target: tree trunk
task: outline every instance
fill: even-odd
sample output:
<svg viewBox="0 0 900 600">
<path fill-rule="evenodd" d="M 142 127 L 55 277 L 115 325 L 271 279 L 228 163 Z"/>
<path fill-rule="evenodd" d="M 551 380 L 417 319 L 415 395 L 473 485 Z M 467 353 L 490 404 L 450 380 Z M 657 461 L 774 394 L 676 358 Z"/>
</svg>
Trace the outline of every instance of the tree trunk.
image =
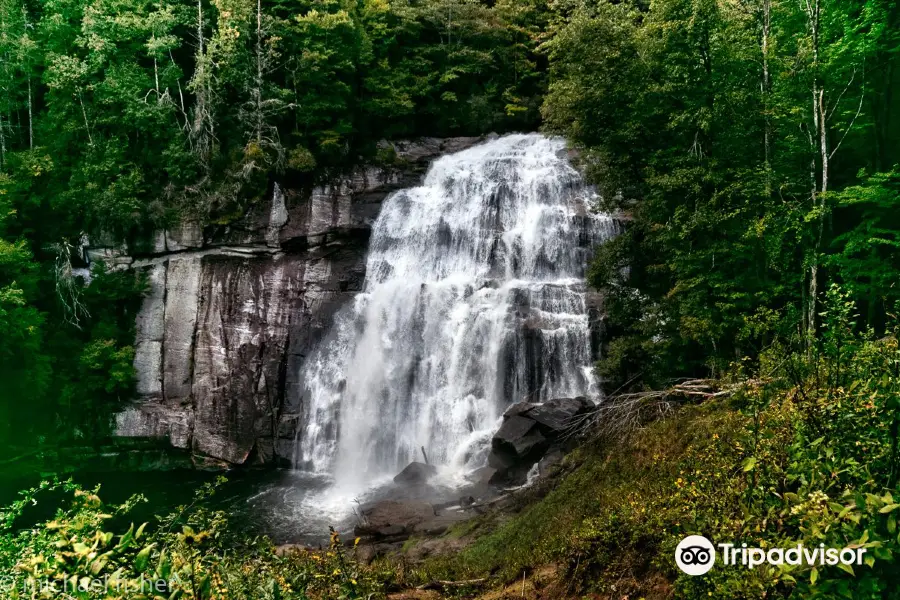
<svg viewBox="0 0 900 600">
<path fill-rule="evenodd" d="M 771 127 L 770 102 L 771 86 L 768 55 L 769 47 L 769 39 L 771 28 L 771 0 L 763 0 L 762 13 L 762 37 L 761 41 L 762 61 L 762 88 L 764 119 L 764 133 L 765 183 L 766 196 L 770 197 L 772 193 L 771 145 L 772 132 Z"/>
<path fill-rule="evenodd" d="M 818 142 L 822 171 L 822 183 L 827 185 L 827 156 L 826 128 L 824 120 L 825 112 L 822 107 L 823 91 L 819 85 L 819 32 L 820 0 L 806 0 L 806 4 L 812 45 L 813 61 L 812 105 L 813 129 L 810 135 L 811 149 L 815 155 L 815 148 Z M 807 333 L 811 347 L 816 332 L 816 319 L 818 272 L 818 256 L 821 244 L 824 223 L 821 214 L 816 219 L 811 261 L 809 269 L 809 289 L 808 296 Z M 811 202 L 813 211 L 822 207 L 822 198 L 819 192 L 816 174 L 816 159 L 811 160 Z"/>
<path fill-rule="evenodd" d="M 93 147 L 94 143 L 92 137 L 91 131 L 82 95 L 79 93 L 78 97 L 79 101 L 89 142 L 89 145 Z"/>
<path fill-rule="evenodd" d="M 3 172 L 5 170 L 6 162 L 6 137 L 5 133 L 6 125 L 4 122 L 2 113 L 0 115 L 0 172 Z"/>
<path fill-rule="evenodd" d="M 31 78 L 26 76 L 27 86 L 27 102 L 28 124 L 29 145 L 29 149 L 33 150 L 34 145 L 33 140 L 33 112 L 32 93 Z"/>
<path fill-rule="evenodd" d="M 256 55 L 256 75 L 254 95 L 255 97 L 256 113 L 254 117 L 255 134 L 257 145 L 262 146 L 262 131 L 264 118 L 263 114 L 262 99 L 263 75 L 263 58 L 261 12 L 261 0 L 257 0 L 257 6 Z"/>
</svg>

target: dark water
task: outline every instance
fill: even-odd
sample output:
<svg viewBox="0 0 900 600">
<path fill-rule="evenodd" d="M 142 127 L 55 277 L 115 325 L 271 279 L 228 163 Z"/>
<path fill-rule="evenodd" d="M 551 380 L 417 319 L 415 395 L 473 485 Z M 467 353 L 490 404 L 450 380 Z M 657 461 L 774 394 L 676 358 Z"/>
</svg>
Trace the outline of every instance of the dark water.
<svg viewBox="0 0 900 600">
<path fill-rule="evenodd" d="M 388 478 L 377 481 L 365 491 L 343 490 L 328 478 L 290 470 L 234 471 L 224 474 L 228 481 L 216 488 L 216 494 L 198 504 L 207 508 L 226 511 L 231 517 L 233 527 L 246 533 L 269 536 L 277 544 L 288 543 L 318 546 L 328 542 L 330 526 L 349 538 L 365 507 L 383 499 L 415 499 L 446 505 L 459 499 L 460 495 L 481 494 L 463 479 L 438 475 L 427 485 L 409 487 L 396 485 Z M 109 523 L 110 531 L 126 530 L 130 523 L 155 523 L 158 519 L 194 502 L 196 491 L 222 474 L 185 469 L 166 471 L 136 472 L 125 471 L 96 473 L 81 472 L 71 475 L 72 479 L 88 490 L 100 485 L 99 496 L 107 505 L 119 505 L 138 493 L 147 499 L 126 516 Z M 29 507 L 16 526 L 24 528 L 51 519 L 58 508 L 68 506 L 72 499 L 65 494 L 44 492 L 39 495 L 37 505 Z M 37 485 L 40 480 L 37 476 L 12 478 L 0 472 L 0 505 L 5 506 L 17 498 L 18 491 Z"/>
<path fill-rule="evenodd" d="M 302 543 L 317 545 L 328 539 L 329 525 L 346 532 L 352 529 L 352 505 L 341 511 L 316 511 L 316 495 L 326 489 L 328 481 L 287 470 L 268 471 L 225 472 L 227 482 L 217 487 L 215 495 L 199 503 L 207 508 L 224 510 L 229 513 L 235 526 L 249 533 L 267 535 L 277 543 Z M 138 504 L 125 521 L 154 523 L 158 516 L 163 516 L 195 501 L 196 491 L 222 474 L 185 469 L 172 471 L 77 473 L 71 475 L 73 480 L 87 489 L 100 485 L 99 495 L 107 505 L 121 504 L 134 495 L 143 495 L 147 501 Z M 30 506 L 17 525 L 26 527 L 52 518 L 58 507 L 66 507 L 70 500 L 64 494 L 44 492 L 37 497 L 38 505 Z M 0 473 L 0 505 L 6 506 L 17 499 L 19 490 L 36 486 L 40 480 L 38 476 L 9 478 Z M 113 525 L 128 526 L 127 522 Z"/>
</svg>

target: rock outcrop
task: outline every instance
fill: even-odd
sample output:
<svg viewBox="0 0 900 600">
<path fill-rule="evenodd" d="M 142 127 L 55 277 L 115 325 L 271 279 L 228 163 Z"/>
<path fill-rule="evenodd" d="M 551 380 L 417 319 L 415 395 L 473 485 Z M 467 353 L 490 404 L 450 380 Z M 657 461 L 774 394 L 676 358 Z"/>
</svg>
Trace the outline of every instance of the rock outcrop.
<svg viewBox="0 0 900 600">
<path fill-rule="evenodd" d="M 577 418 L 590 410 L 592 402 L 584 397 L 554 399 L 540 404 L 521 402 L 510 406 L 504 414 L 504 419 L 500 429 L 493 435 L 488 462 L 492 471 L 489 476 L 490 483 L 522 483 L 535 463 L 547 468 L 562 459 L 563 437 L 567 429 L 575 423 Z"/>
<path fill-rule="evenodd" d="M 267 202 L 253 206 L 242 219 L 227 225 L 208 225 L 187 221 L 124 247 L 101 243 L 85 248 L 89 260 L 102 260 L 114 267 L 145 271 L 150 288 L 136 322 L 135 366 L 138 374 L 136 401 L 116 417 L 119 437 L 168 437 L 172 445 L 191 450 L 200 464 L 210 466 L 290 462 L 297 425 L 304 416 L 297 377 L 308 352 L 325 334 L 335 312 L 362 288 L 369 231 L 386 196 L 395 190 L 418 185 L 433 158 L 477 144 L 481 138 L 451 138 L 392 144 L 395 159 L 390 166 L 362 167 L 328 185 L 308 190 L 282 189 L 275 183 Z"/>
<path fill-rule="evenodd" d="M 362 515 L 364 523 L 355 527 L 354 534 L 360 536 L 364 535 L 385 538 L 397 537 L 411 534 L 417 526 L 429 521 L 435 517 L 435 510 L 432 504 L 419 500 L 409 500 L 403 501 L 385 500 L 363 510 Z"/>
<path fill-rule="evenodd" d="M 361 521 L 354 529 L 354 535 L 366 538 L 367 542 L 395 543 L 404 541 L 413 535 L 431 536 L 443 534 L 449 527 L 472 518 L 476 513 L 457 506 L 437 506 L 423 500 L 407 499 L 405 500 L 383 500 L 361 510 Z"/>
<path fill-rule="evenodd" d="M 393 478 L 394 482 L 400 484 L 420 484 L 425 482 L 437 473 L 437 469 L 434 465 L 416 462 L 412 462 Z"/>
</svg>

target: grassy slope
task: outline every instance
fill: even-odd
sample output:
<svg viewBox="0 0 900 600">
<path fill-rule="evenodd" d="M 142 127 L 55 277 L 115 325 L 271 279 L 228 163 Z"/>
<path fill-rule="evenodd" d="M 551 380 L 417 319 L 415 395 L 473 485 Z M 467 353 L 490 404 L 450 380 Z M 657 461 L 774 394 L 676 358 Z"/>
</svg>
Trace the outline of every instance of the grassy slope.
<svg viewBox="0 0 900 600">
<path fill-rule="evenodd" d="M 588 592 L 603 597 L 670 598 L 676 574 L 672 553 L 676 544 L 692 527 L 693 511 L 715 509 L 716 497 L 713 488 L 735 472 L 724 465 L 740 465 L 739 452 L 741 444 L 736 435 L 744 421 L 740 414 L 724 405 L 712 403 L 706 406 L 691 406 L 624 439 L 590 442 L 568 457 L 560 474 L 549 483 L 554 488 L 538 501 L 530 502 L 527 496 L 522 499 L 525 505 L 515 516 L 488 515 L 447 535 L 473 537 L 474 541 L 459 553 L 429 559 L 406 573 L 410 583 L 433 580 L 463 580 L 488 577 L 494 586 L 508 585 L 520 591 L 523 577 L 530 597 L 552 598 L 579 597 Z M 533 590 L 532 578 L 556 581 L 541 593 Z M 546 565 L 554 565 L 556 577 L 547 577 Z"/>
</svg>

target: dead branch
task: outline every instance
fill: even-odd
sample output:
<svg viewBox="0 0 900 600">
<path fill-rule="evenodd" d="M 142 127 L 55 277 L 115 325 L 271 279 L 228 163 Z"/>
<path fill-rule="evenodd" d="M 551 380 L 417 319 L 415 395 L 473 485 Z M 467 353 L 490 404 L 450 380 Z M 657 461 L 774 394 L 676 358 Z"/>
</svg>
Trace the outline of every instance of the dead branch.
<svg viewBox="0 0 900 600">
<path fill-rule="evenodd" d="M 570 422 L 563 435 L 564 440 L 579 437 L 622 437 L 640 429 L 649 423 L 665 417 L 675 410 L 678 405 L 691 400 L 703 400 L 728 397 L 743 389 L 759 386 L 762 382 L 758 380 L 749 380 L 733 384 L 724 385 L 718 380 L 694 379 L 679 382 L 666 389 L 612 395 L 585 414 L 575 418 Z"/>
<path fill-rule="evenodd" d="M 59 301 L 62 306 L 65 321 L 80 330 L 82 318 L 90 318 L 87 308 L 82 302 L 82 297 L 80 285 L 76 281 L 72 263 L 72 246 L 66 239 L 50 247 L 56 254 L 54 271 L 56 292 Z"/>
<path fill-rule="evenodd" d="M 488 580 L 485 578 L 456 581 L 449 581 L 437 580 L 421 585 L 416 588 L 418 590 L 434 590 L 439 591 L 450 588 L 457 588 L 483 585 Z"/>
</svg>

